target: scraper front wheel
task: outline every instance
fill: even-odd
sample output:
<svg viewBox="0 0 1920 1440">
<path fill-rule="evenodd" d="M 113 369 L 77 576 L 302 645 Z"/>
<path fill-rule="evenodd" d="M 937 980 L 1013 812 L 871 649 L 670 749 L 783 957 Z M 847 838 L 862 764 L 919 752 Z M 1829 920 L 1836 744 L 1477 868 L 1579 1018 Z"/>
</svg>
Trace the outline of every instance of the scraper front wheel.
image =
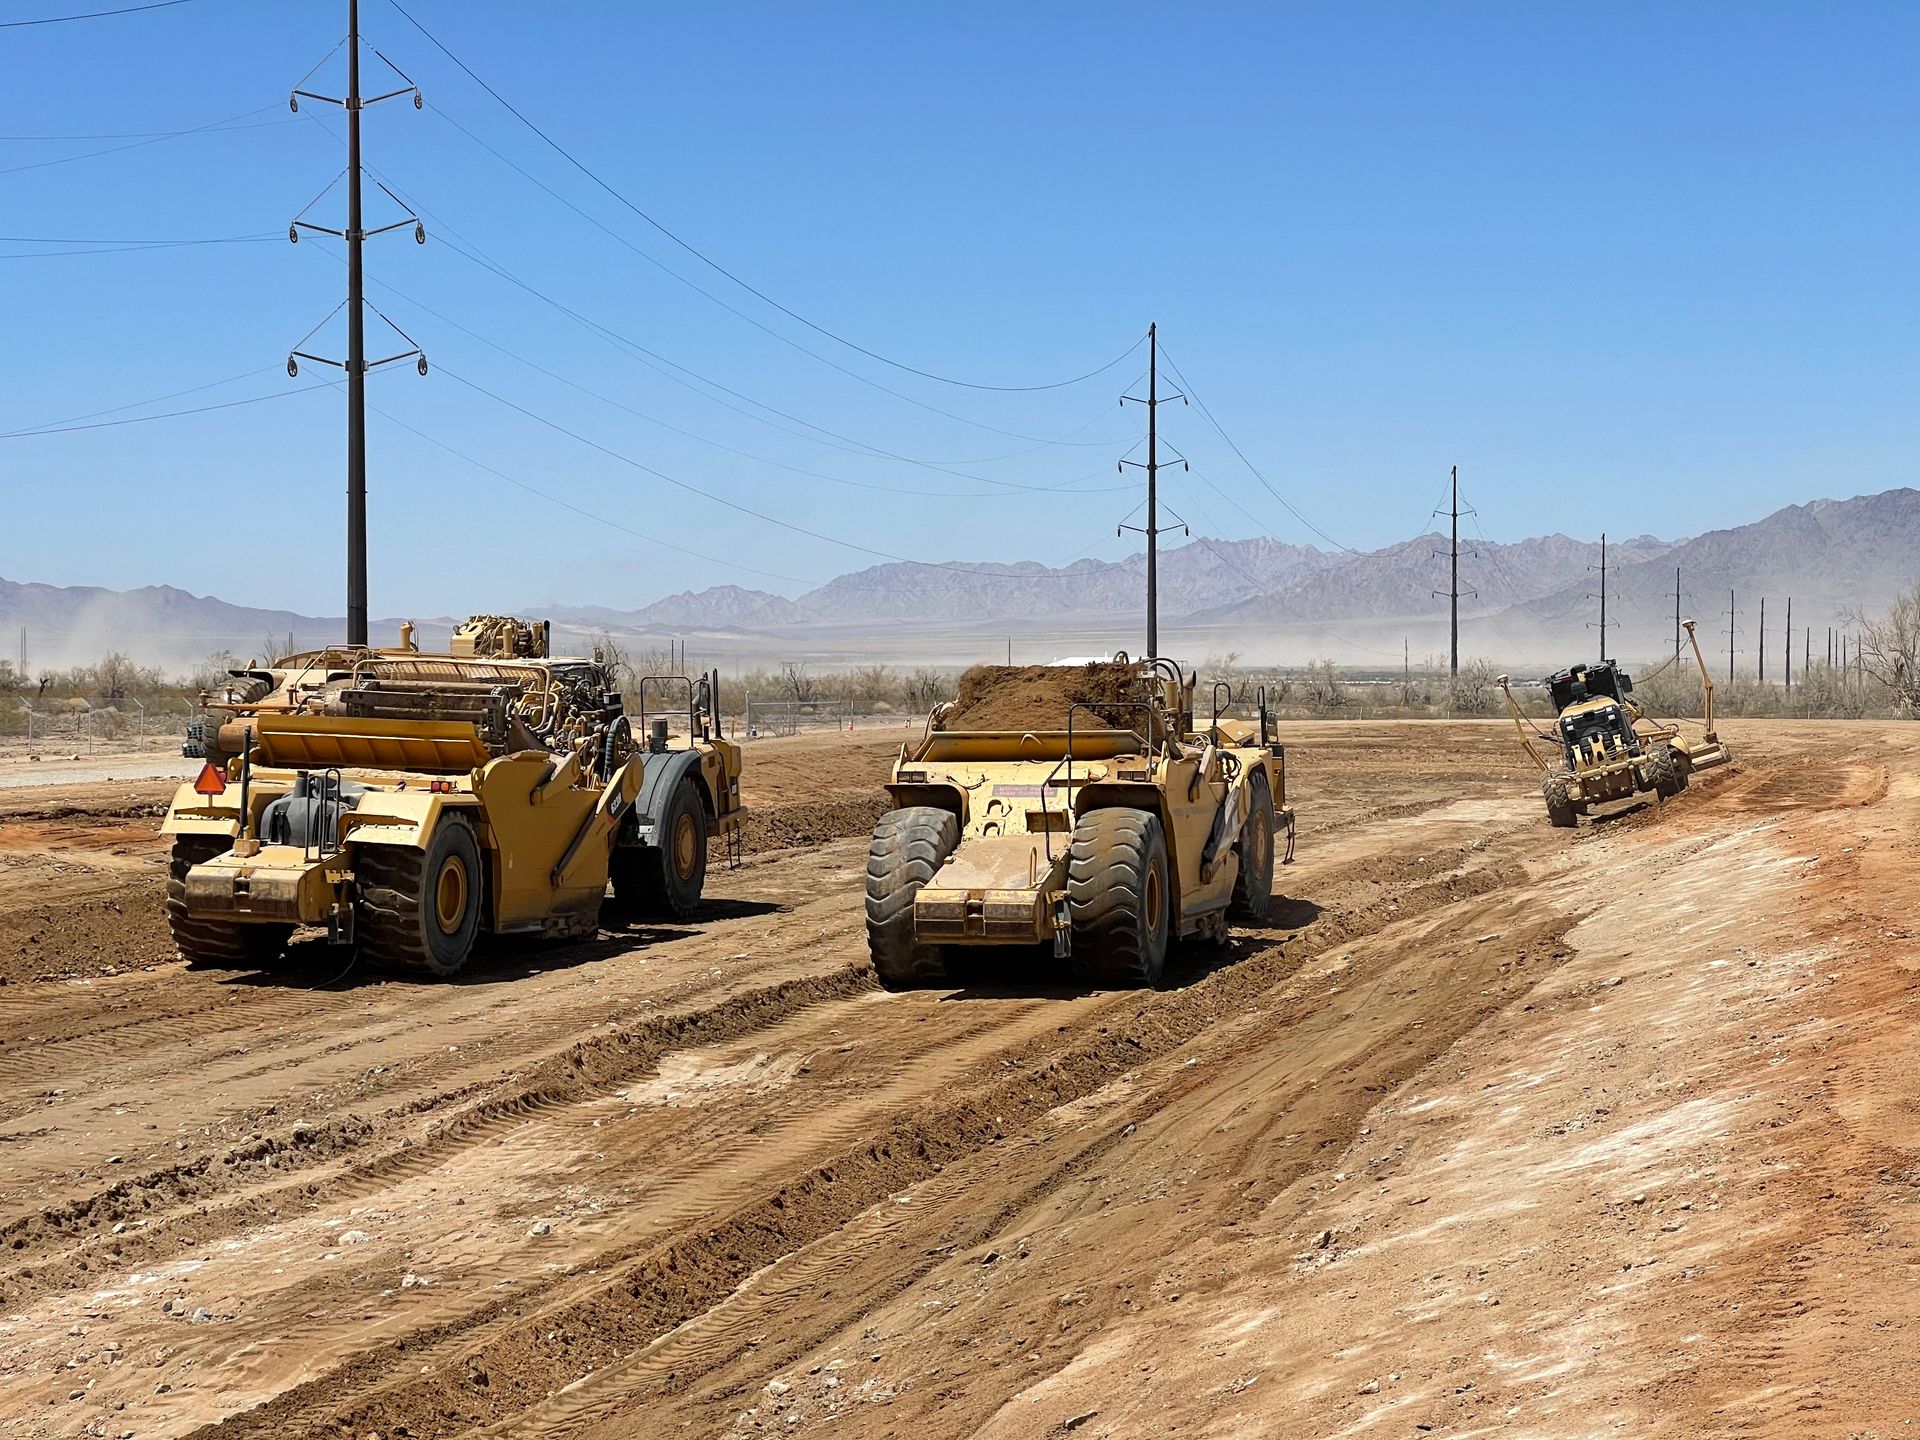
<svg viewBox="0 0 1920 1440">
<path fill-rule="evenodd" d="M 284 953 L 294 927 L 273 923 L 234 923 L 190 916 L 186 899 L 186 876 L 194 866 L 216 858 L 233 847 L 230 838 L 187 835 L 176 837 L 171 851 L 167 887 L 166 910 L 170 935 L 181 958 L 186 964 L 257 969 L 273 965 Z"/>
</svg>

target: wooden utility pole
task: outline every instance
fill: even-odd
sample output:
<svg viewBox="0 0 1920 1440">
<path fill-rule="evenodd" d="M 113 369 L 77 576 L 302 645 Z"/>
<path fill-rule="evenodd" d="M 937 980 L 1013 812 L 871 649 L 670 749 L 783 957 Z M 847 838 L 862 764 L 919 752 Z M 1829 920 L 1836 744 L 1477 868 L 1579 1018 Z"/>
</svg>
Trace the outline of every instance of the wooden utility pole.
<svg viewBox="0 0 1920 1440">
<path fill-rule="evenodd" d="M 1791 653 L 1791 627 L 1792 600 L 1789 595 L 1787 602 L 1783 652 L 1783 672 L 1785 693 L 1790 695 L 1792 686 Z"/>
<path fill-rule="evenodd" d="M 1759 639 L 1757 649 L 1758 671 L 1758 681 L 1762 684 L 1766 683 L 1764 670 L 1766 648 L 1765 599 L 1763 595 L 1760 606 Z"/>
</svg>

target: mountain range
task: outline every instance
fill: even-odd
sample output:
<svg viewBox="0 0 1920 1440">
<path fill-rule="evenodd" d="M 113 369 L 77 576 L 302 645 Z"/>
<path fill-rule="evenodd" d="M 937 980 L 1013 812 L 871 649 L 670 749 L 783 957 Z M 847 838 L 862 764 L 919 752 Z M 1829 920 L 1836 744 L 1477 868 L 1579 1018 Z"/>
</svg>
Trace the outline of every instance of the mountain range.
<svg viewBox="0 0 1920 1440">
<path fill-rule="evenodd" d="M 954 665 L 1007 656 L 1027 661 L 1140 648 L 1146 559 L 1139 553 L 1118 561 L 892 563 L 855 571 L 793 598 L 732 585 L 668 596 L 635 608 L 544 606 L 517 611 L 554 619 L 559 644 L 582 648 L 603 632 L 636 649 L 674 638 L 687 642 L 695 663 L 749 666 L 799 658 L 824 667 L 865 660 Z M 1702 643 L 1715 657 L 1727 654 L 1730 599 L 1734 652 L 1750 667 L 1766 597 L 1769 657 L 1784 643 L 1785 601 L 1792 596 L 1795 635 L 1812 628 L 1812 649 L 1823 654 L 1825 627 L 1844 628 L 1853 612 L 1874 613 L 1920 579 L 1920 491 L 1905 489 L 1788 507 L 1748 524 L 1671 541 L 1646 535 L 1606 543 L 1607 652 L 1636 660 L 1671 652 L 1676 609 L 1698 620 Z M 1163 650 L 1193 659 L 1236 652 L 1250 660 L 1289 663 L 1329 657 L 1343 664 L 1377 666 L 1447 653 L 1450 556 L 1447 536 L 1429 533 L 1371 552 L 1332 551 L 1270 539 L 1200 539 L 1161 551 L 1158 575 Z M 33 666 L 79 663 L 119 648 L 146 662 L 184 669 L 218 650 L 257 655 L 272 635 L 305 646 L 339 638 L 342 620 L 241 605 L 164 586 L 121 591 L 0 580 L 0 637 L 26 630 Z M 1461 650 L 1520 670 L 1598 653 L 1602 543 L 1555 534 L 1508 543 L 1461 540 Z M 443 643 L 452 621 L 440 616 L 419 622 L 423 645 Z M 393 619 L 375 622 L 376 638 L 398 631 Z"/>
</svg>

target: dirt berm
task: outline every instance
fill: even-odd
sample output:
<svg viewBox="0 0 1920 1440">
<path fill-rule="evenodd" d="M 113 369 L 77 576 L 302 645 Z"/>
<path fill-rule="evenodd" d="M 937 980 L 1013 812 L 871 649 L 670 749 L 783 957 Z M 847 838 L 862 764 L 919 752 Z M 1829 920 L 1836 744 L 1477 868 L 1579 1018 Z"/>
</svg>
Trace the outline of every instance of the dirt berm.
<svg viewBox="0 0 1920 1440">
<path fill-rule="evenodd" d="M 1148 690 L 1142 667 L 1135 664 L 1093 663 L 1080 666 L 974 666 L 961 675 L 953 710 L 945 716 L 939 728 L 952 731 L 1042 731 L 1067 729 L 1069 707 L 1075 704 L 1094 705 L 1102 723 L 1137 730 L 1143 722 L 1140 710 L 1114 702 L 1145 700 Z M 1076 725 L 1092 724 L 1090 716 L 1076 716 Z"/>
</svg>

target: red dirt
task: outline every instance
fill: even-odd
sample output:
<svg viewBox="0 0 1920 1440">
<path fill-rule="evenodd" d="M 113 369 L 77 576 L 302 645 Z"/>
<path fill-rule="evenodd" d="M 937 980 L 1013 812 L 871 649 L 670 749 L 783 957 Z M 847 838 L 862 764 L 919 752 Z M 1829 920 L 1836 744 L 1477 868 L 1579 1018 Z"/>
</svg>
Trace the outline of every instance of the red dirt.
<svg viewBox="0 0 1920 1440">
<path fill-rule="evenodd" d="M 863 832 L 807 842 L 710 875 L 711 907 L 695 921 L 501 953 L 459 985 L 351 976 L 343 984 L 177 967 L 0 990 L 0 1428 L 25 1440 L 69 1436 L 607 1440 L 638 1436 L 1266 1436 L 1899 1436 L 1918 1424 L 1915 1151 L 1920 1142 L 1920 946 L 1909 913 L 1920 857 L 1920 725 L 1730 723 L 1737 764 L 1632 821 L 1550 830 L 1527 762 L 1497 724 L 1295 724 L 1283 737 L 1302 841 L 1272 927 L 1178 954 L 1162 991 L 1082 993 L 1033 955 L 967 987 L 881 995 L 862 961 Z M 128 910 L 151 878 L 100 814 L 6 816 L 17 850 L 0 851 L 0 924 L 61 881 Z M 770 837 L 802 808 L 858 804 L 891 750 L 749 746 Z"/>
</svg>

